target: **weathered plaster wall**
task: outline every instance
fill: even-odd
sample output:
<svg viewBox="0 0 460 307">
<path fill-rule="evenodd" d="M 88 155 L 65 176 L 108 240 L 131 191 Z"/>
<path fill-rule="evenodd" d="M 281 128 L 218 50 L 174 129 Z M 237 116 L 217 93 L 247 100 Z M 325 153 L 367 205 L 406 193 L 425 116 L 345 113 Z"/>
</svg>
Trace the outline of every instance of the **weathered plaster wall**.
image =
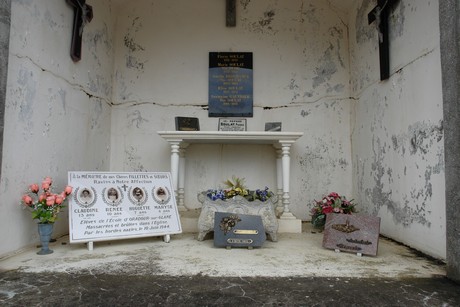
<svg viewBox="0 0 460 307">
<path fill-rule="evenodd" d="M 73 63 L 69 55 L 73 18 L 73 10 L 64 0 L 12 0 L 9 65 L 5 114 L 5 127 L 0 191 L 0 224 L 3 230 L 7 230 L 8 235 L 3 237 L 0 246 L 0 255 L 37 242 L 37 227 L 28 210 L 19 210 L 21 197 L 30 183 L 39 182 L 46 176 L 53 176 L 57 193 L 67 184 L 67 171 L 72 170 L 109 170 L 110 134 L 110 106 L 113 61 L 112 36 L 113 22 L 109 1 L 93 1 L 95 19 L 85 27 L 83 34 L 83 59 L 77 64 Z M 54 234 L 57 236 L 68 233 L 67 213 L 63 212 L 56 224 Z"/>
<path fill-rule="evenodd" d="M 225 1 L 203 0 L 180 0 L 172 2 L 165 0 L 141 0 L 127 3 L 119 7 L 116 31 L 114 84 L 112 130 L 113 135 L 111 169 L 119 171 L 169 171 L 169 145 L 155 133 L 160 130 L 174 130 L 174 116 L 193 116 L 199 118 L 201 130 L 217 130 L 218 119 L 207 116 L 208 74 L 208 53 L 212 51 L 248 51 L 254 54 L 254 118 L 248 118 L 248 130 L 263 131 L 265 122 L 281 120 L 283 131 L 301 131 L 306 134 L 292 147 L 291 172 L 291 210 L 298 218 L 309 219 L 309 206 L 313 200 L 332 190 L 350 196 L 352 192 L 349 117 L 350 111 L 348 35 L 345 15 L 327 1 L 317 0 L 310 1 L 242 0 L 238 2 L 236 28 L 225 28 Z M 186 182 L 186 207 L 197 208 L 196 192 L 218 186 L 231 175 L 243 176 L 250 187 L 276 187 L 274 164 L 275 154 L 270 146 L 258 146 L 242 149 L 238 146 L 192 145 L 187 149 Z"/>
<path fill-rule="evenodd" d="M 398 2 L 391 14 L 390 21 L 390 48 L 391 78 L 386 81 L 379 81 L 378 52 L 378 40 L 376 26 L 367 24 L 367 15 L 376 4 L 376 1 L 357 1 L 350 15 L 351 82 L 354 101 L 352 109 L 352 139 L 354 192 L 355 198 L 364 212 L 381 217 L 381 233 L 436 257 L 446 258 L 445 232 L 446 234 L 444 160 L 444 136 L 439 37 L 438 1 L 422 0 L 406 0 Z"/>
</svg>

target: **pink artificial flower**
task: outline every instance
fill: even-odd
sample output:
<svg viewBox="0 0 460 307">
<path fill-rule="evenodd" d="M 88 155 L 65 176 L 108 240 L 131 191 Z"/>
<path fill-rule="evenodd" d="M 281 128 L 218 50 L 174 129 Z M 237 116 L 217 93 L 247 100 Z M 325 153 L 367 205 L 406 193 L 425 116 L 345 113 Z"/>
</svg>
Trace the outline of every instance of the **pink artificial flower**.
<svg viewBox="0 0 460 307">
<path fill-rule="evenodd" d="M 333 212 L 333 208 L 330 206 L 325 207 L 323 209 L 323 213 L 325 214 Z"/>
<path fill-rule="evenodd" d="M 29 187 L 30 191 L 33 193 L 38 193 L 39 189 L 39 188 L 38 184 L 31 184 Z"/>
<path fill-rule="evenodd" d="M 68 185 L 67 185 L 64 190 L 64 191 L 66 195 L 70 195 L 72 192 L 72 187 Z"/>
<path fill-rule="evenodd" d="M 23 202 L 27 205 L 31 205 L 33 200 L 32 199 L 29 195 L 24 195 L 22 198 Z"/>
<path fill-rule="evenodd" d="M 43 181 L 42 184 L 42 189 L 47 190 L 50 188 L 50 183 L 47 181 Z"/>
<path fill-rule="evenodd" d="M 54 198 L 57 198 L 53 195 L 49 196 L 46 199 L 46 205 L 51 206 L 53 206 L 55 203 L 56 199 Z"/>
<path fill-rule="evenodd" d="M 55 198 L 55 203 L 59 205 L 64 201 L 64 198 L 60 195 L 56 195 Z"/>
<path fill-rule="evenodd" d="M 45 200 L 46 200 L 47 197 L 46 194 L 41 194 L 39 197 L 39 201 L 41 202 Z"/>
<path fill-rule="evenodd" d="M 335 198 L 339 198 L 340 197 L 338 193 L 334 192 L 332 192 L 327 196 Z"/>
<path fill-rule="evenodd" d="M 42 181 L 47 182 L 49 183 L 50 186 L 52 184 L 52 180 L 51 177 L 47 177 Z"/>
<path fill-rule="evenodd" d="M 65 191 L 64 191 L 60 194 L 58 195 L 61 196 L 63 199 L 64 201 L 66 199 L 67 195 Z"/>
<path fill-rule="evenodd" d="M 336 213 L 339 213 L 341 211 L 340 208 L 337 207 L 332 210 Z"/>
</svg>

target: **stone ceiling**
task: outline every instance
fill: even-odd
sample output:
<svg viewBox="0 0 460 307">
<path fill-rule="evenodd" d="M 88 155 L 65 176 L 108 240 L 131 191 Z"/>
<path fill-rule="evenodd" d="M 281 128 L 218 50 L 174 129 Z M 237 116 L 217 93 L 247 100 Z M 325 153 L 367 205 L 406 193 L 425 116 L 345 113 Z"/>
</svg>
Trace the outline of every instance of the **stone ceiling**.
<svg viewBox="0 0 460 307">
<path fill-rule="evenodd" d="M 351 7 L 354 1 L 357 1 L 355 0 L 326 0 L 328 1 L 332 4 L 330 5 L 337 7 L 339 10 L 344 11 L 348 11 Z M 131 2 L 131 4 L 133 0 L 112 0 L 112 2 L 116 5 L 122 4 L 124 3 Z M 91 1 L 88 1 L 89 5 Z M 226 0 L 222 0 L 220 1 L 224 1 Z"/>
</svg>

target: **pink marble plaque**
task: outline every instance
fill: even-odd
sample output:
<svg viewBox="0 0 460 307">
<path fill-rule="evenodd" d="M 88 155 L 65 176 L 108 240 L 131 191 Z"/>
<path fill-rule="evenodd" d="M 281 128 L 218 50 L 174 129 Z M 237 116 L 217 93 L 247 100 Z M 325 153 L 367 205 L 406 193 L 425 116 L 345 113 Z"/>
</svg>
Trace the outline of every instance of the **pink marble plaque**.
<svg viewBox="0 0 460 307">
<path fill-rule="evenodd" d="M 371 216 L 355 214 L 356 215 L 340 214 L 331 213 L 327 215 L 323 239 L 323 247 L 325 248 L 367 255 L 377 256 L 378 242 L 380 230 L 380 218 Z"/>
</svg>

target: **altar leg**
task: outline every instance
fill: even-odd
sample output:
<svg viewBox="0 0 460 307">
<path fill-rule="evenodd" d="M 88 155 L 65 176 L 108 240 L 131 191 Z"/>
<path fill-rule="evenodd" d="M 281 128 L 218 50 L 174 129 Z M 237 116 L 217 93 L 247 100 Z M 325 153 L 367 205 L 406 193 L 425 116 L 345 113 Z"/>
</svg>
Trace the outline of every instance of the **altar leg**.
<svg viewBox="0 0 460 307">
<path fill-rule="evenodd" d="M 179 167 L 178 188 L 178 210 L 181 211 L 185 211 L 189 210 L 185 207 L 184 197 L 185 191 L 184 193 L 185 181 L 185 148 L 181 148 L 179 151 Z"/>
<path fill-rule="evenodd" d="M 172 181 L 176 199 L 178 198 L 178 189 L 179 169 L 179 153 L 180 149 L 179 142 L 172 142 L 171 145 L 171 166 L 170 170 L 171 170 Z"/>
<path fill-rule="evenodd" d="M 289 191 L 290 167 L 290 148 L 292 144 L 285 142 L 281 142 L 282 150 L 282 167 L 283 179 L 282 177 L 283 185 L 283 206 L 284 204 L 283 212 L 280 218 L 283 219 L 296 219 L 294 215 L 290 211 L 289 207 L 290 201 Z"/>
<path fill-rule="evenodd" d="M 276 148 L 276 156 L 277 154 L 276 163 L 277 183 L 277 192 L 278 200 L 276 204 L 276 208 L 275 211 L 278 217 L 282 214 L 283 210 L 282 195 L 283 197 L 283 180 L 282 159 L 282 150 L 278 148 Z"/>
</svg>

